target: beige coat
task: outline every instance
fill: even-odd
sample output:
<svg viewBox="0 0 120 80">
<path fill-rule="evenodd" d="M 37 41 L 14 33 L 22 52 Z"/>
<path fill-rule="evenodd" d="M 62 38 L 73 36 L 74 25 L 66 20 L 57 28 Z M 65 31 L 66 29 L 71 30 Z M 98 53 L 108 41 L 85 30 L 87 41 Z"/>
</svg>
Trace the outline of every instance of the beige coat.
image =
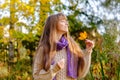
<svg viewBox="0 0 120 80">
<path fill-rule="evenodd" d="M 43 68 L 43 64 L 45 63 L 42 63 L 42 57 L 43 59 L 42 54 L 41 55 L 42 52 L 42 48 L 40 48 L 38 52 L 41 52 L 41 53 L 36 53 L 36 56 L 34 57 L 33 70 L 33 76 L 34 80 L 52 80 L 55 76 L 61 76 L 59 75 L 63 70 L 66 74 L 66 70 L 65 69 L 61 70 L 61 68 L 57 65 L 52 66 L 52 64 L 49 70 L 47 71 L 46 72 Z M 84 51 L 84 57 L 85 65 L 82 71 L 81 72 L 81 68 L 80 67 L 78 71 L 79 75 L 79 78 L 81 78 L 85 77 L 89 70 L 91 61 L 91 55 L 92 51 L 87 52 L 89 51 Z M 56 55 L 55 59 L 59 58 L 58 60 L 62 58 L 59 57 L 62 55 L 65 55 L 66 53 L 66 52 L 63 48 L 62 50 L 57 52 Z M 66 76 L 67 77 L 62 77 L 62 79 L 58 77 L 57 78 L 57 80 L 76 80 L 71 78 L 70 78 Z M 65 58 L 66 61 L 66 57 L 62 57 Z M 67 75 L 65 74 L 63 73 L 63 75 Z M 57 55 L 58 54 L 60 55 Z"/>
</svg>

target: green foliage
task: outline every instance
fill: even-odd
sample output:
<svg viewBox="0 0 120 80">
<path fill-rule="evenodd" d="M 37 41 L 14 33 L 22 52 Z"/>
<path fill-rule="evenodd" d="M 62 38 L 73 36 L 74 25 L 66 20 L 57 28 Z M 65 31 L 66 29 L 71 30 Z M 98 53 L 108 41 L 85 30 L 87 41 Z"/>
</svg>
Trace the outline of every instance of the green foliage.
<svg viewBox="0 0 120 80">
<path fill-rule="evenodd" d="M 6 67 L 9 67 L 10 72 L 8 73 L 9 76 L 6 76 L 6 77 L 0 77 L 0 79 L 2 79 L 2 80 L 21 80 L 22 79 L 22 80 L 32 80 L 32 77 L 31 77 L 32 75 L 31 73 L 32 73 L 32 69 L 30 65 L 33 65 L 30 63 L 30 59 L 23 59 L 18 61 L 19 61 L 13 64 L 13 63 L 9 63 L 9 65 L 6 65 Z M 31 79 L 30 79 L 31 78 Z"/>
</svg>

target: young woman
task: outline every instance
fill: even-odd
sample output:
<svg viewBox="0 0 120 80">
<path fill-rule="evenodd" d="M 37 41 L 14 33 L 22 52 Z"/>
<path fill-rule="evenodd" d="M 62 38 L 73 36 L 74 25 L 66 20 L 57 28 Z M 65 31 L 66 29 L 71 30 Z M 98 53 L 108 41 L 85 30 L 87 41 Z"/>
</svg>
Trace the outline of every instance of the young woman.
<svg viewBox="0 0 120 80">
<path fill-rule="evenodd" d="M 59 14 L 55 14 L 48 17 L 45 24 L 43 33 L 40 40 L 38 47 L 36 51 L 36 54 L 34 58 L 33 71 L 33 76 L 34 80 L 78 80 L 76 79 L 85 77 L 89 70 L 90 65 L 91 61 L 91 56 L 92 50 L 94 46 L 93 42 L 89 40 L 87 40 L 85 41 L 86 45 L 86 48 L 83 52 L 79 47 L 79 46 L 73 39 L 69 34 L 68 29 L 68 24 L 66 16 L 62 13 L 57 13 Z"/>
</svg>

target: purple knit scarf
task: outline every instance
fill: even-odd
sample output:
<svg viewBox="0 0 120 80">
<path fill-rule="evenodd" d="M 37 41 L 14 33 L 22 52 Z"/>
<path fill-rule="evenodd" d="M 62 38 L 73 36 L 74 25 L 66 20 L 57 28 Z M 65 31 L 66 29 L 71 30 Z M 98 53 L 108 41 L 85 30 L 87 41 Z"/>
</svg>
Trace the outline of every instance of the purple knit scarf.
<svg viewBox="0 0 120 80">
<path fill-rule="evenodd" d="M 57 44 L 57 49 L 58 51 L 64 49 L 62 48 L 66 48 L 67 54 L 67 76 L 71 77 L 72 78 L 77 78 L 78 74 L 77 76 L 78 62 L 78 57 L 77 57 L 73 54 L 71 54 L 70 50 L 68 46 L 69 46 L 68 43 L 67 39 L 66 39 L 63 35 Z M 52 80 L 57 80 L 55 78 Z"/>
</svg>

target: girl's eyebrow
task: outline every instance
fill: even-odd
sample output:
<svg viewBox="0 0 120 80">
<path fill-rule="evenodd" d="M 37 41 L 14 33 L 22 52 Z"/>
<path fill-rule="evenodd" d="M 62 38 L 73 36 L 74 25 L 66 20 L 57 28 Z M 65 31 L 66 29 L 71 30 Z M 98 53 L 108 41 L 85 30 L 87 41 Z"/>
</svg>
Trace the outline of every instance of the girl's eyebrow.
<svg viewBox="0 0 120 80">
<path fill-rule="evenodd" d="M 64 19 L 61 21 L 67 21 L 69 20 L 64 20 Z"/>
</svg>

